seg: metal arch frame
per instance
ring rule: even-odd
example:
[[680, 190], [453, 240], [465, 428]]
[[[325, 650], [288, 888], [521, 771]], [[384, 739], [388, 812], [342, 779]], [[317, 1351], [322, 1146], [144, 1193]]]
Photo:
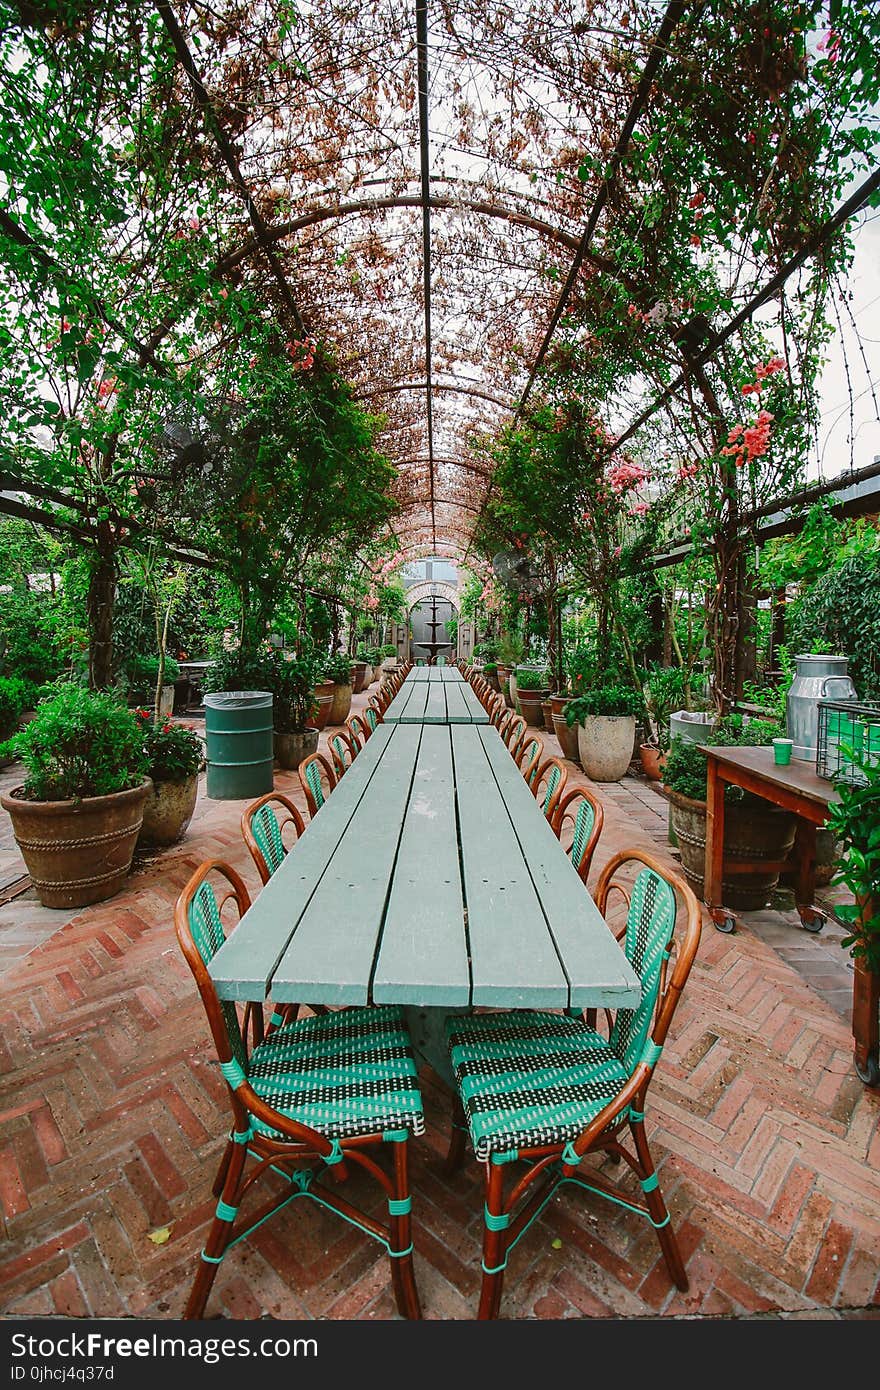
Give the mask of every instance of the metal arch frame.
[[430, 167], [428, 89], [429, 78], [428, 67], [427, 0], [415, 0], [419, 137], [422, 215], [423, 291], [424, 309], [426, 412], [431, 526], [436, 538], [436, 530], [433, 443], [431, 271], [430, 182]]

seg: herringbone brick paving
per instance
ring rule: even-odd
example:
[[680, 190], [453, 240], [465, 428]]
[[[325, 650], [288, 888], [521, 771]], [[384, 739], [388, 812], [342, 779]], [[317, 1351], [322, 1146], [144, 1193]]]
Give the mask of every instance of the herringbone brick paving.
[[[651, 1229], [622, 1209], [563, 1190], [512, 1252], [502, 1310], [507, 1317], [791, 1314], [880, 1309], [880, 1097], [855, 1078], [847, 1023], [771, 945], [746, 928], [726, 937], [708, 928], [650, 1093], [648, 1129], [691, 1279], [688, 1294], [671, 1288]], [[227, 858], [259, 889], [237, 827], [241, 804], [203, 801], [184, 843], [141, 867], [118, 898], [75, 915], [7, 972], [0, 985], [0, 1192], [5, 1240], [0, 1255], [3, 1308], [8, 1315], [179, 1317], [213, 1204], [210, 1188], [229, 1118], [200, 1003], [173, 934], [174, 897], [196, 865], [211, 854]], [[228, 1256], [217, 1277], [208, 1313], [233, 1318], [387, 1318], [395, 1315], [384, 1254], [372, 1242], [307, 1202], [275, 1217]], [[450, 1102], [440, 1082], [424, 1070], [427, 1135], [412, 1146], [416, 1267], [426, 1317], [471, 1318], [478, 1293], [481, 1188], [473, 1160], [451, 1181], [442, 1176]], [[643, 844], [667, 856], [665, 806], [644, 783], [633, 780], [600, 790], [607, 810], [599, 863], [624, 844]], [[374, 1203], [374, 1194], [354, 1172], [352, 1199]], [[276, 782], [303, 804], [291, 773]], [[155, 1245], [148, 1236], [167, 1225], [168, 1242]]]

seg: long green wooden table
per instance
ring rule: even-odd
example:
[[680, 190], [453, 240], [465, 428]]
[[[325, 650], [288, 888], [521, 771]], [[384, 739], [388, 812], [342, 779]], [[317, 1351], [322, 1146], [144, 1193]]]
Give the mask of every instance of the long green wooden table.
[[[488, 724], [490, 718], [471, 686], [461, 678], [461, 673], [456, 671], [459, 680], [441, 678], [448, 668], [416, 668], [408, 674], [401, 688], [384, 713], [384, 721], [388, 723], [471, 724]], [[437, 671], [437, 679], [428, 680], [420, 677], [423, 669], [432, 672]]]
[[464, 677], [462, 673], [457, 667], [451, 666], [438, 667], [434, 666], [427, 666], [421, 667], [415, 666], [408, 674], [406, 678], [407, 682], [421, 681], [451, 683], [464, 683]]
[[354, 1005], [394, 1003], [431, 1009], [488, 1006], [543, 1008], [634, 1006], [640, 996], [639, 983], [493, 726], [383, 723], [379, 727], [211, 963], [210, 971], [222, 999]]

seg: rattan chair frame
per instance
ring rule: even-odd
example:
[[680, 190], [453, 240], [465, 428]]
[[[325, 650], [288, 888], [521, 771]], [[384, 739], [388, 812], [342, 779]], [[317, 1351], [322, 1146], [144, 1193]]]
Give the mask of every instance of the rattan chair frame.
[[306, 778], [307, 769], [316, 762], [319, 766], [319, 770], [327, 784], [327, 797], [331, 794], [337, 784], [337, 778], [333, 768], [324, 755], [320, 753], [313, 753], [303, 760], [298, 769], [298, 776], [305, 795], [310, 818], [314, 818], [320, 808]]
[[595, 852], [604, 827], [604, 809], [600, 800], [594, 793], [585, 787], [580, 786], [567, 791], [557, 803], [551, 822], [553, 830], [562, 843], [566, 821], [574, 822], [578, 812], [577, 802], [587, 801], [593, 809], [593, 825], [584, 847], [578, 860], [572, 859], [573, 866], [586, 886]]
[[299, 810], [290, 798], [279, 792], [273, 791], [262, 796], [245, 808], [240, 821], [242, 834], [246, 845], [253, 859], [263, 884], [267, 883], [272, 875], [272, 871], [256, 841], [252, 828], [253, 818], [259, 810], [268, 805], [282, 807], [284, 814], [283, 820], [276, 812], [276, 818], [281, 834], [289, 823], [294, 825], [297, 839], [305, 832], [305, 823]]
[[[337, 782], [341, 780], [344, 774], [353, 763], [361, 747], [344, 726], [330, 734], [327, 744]], [[346, 753], [349, 759], [346, 763]]]
[[[385, 1245], [390, 1257], [392, 1284], [399, 1312], [405, 1317], [420, 1318], [419, 1300], [413, 1271], [408, 1163], [408, 1138], [387, 1139], [380, 1133], [336, 1141], [272, 1108], [255, 1093], [239, 1063], [233, 1080], [224, 1071], [232, 1113], [232, 1126], [212, 1189], [218, 1202], [183, 1316], [187, 1319], [201, 1319], [220, 1264], [228, 1250], [295, 1198], [309, 1197]], [[200, 992], [220, 1064], [235, 1072], [233, 1047], [215, 987], [191, 931], [189, 912], [194, 895], [212, 874], [226, 880], [230, 888], [219, 907], [234, 898], [240, 916], [251, 906], [246, 887], [236, 871], [221, 860], [210, 860], [198, 867], [178, 897], [174, 917], [177, 938]], [[383, 1188], [391, 1214], [384, 1224], [343, 1199], [318, 1179], [329, 1172], [338, 1182], [347, 1177], [347, 1164], [362, 1167]], [[242, 1222], [237, 1215], [243, 1199], [261, 1178], [271, 1173], [287, 1178], [291, 1188], [272, 1198]], [[387, 1173], [365, 1150], [388, 1145], [392, 1153], [391, 1172]], [[282, 1142], [252, 1129], [252, 1116], [284, 1136]], [[245, 1172], [249, 1159], [255, 1165], [248, 1176]], [[304, 1171], [302, 1163], [319, 1165]]]
[[[672, 873], [653, 855], [637, 847], [617, 852], [601, 872], [596, 893], [597, 906], [604, 915], [611, 890], [619, 888], [628, 904], [629, 896], [615, 878], [619, 869], [634, 862], [654, 871], [675, 890], [679, 909], [669, 957], [664, 963], [649, 1037], [653, 1047], [654, 1061], [640, 1060], [616, 1097], [599, 1112], [574, 1142], [518, 1150], [518, 1158], [530, 1166], [515, 1178], [505, 1194], [506, 1154], [484, 1164], [484, 1198], [483, 1273], [478, 1315], [481, 1320], [498, 1317], [508, 1253], [563, 1184], [572, 1184], [645, 1217], [655, 1229], [669, 1276], [679, 1289], [687, 1291], [688, 1280], [645, 1133], [644, 1114], [647, 1091], [678, 1002], [689, 975], [700, 940], [701, 912], [697, 898], [681, 876]], [[640, 1201], [591, 1169], [588, 1178], [576, 1176], [580, 1162], [590, 1153], [604, 1152], [626, 1163], [641, 1183], [645, 1201]], [[464, 1158], [467, 1130], [463, 1107], [457, 1098], [446, 1165], [447, 1175], [459, 1170]], [[619, 1141], [627, 1125], [635, 1149], [634, 1154]], [[685, 924], [680, 945], [677, 938], [683, 908]], [[625, 935], [625, 924], [617, 938]]]
[[532, 787], [532, 780], [544, 754], [544, 747], [543, 740], [536, 734], [529, 734], [528, 729], [522, 740], [515, 760], [527, 783]]
[[[568, 772], [563, 762], [558, 758], [552, 756], [545, 759], [536, 770], [529, 784], [542, 811], [548, 821], [552, 823], [553, 817], [567, 783]], [[550, 778], [554, 769], [559, 772], [559, 779], [556, 786], [545, 803], [545, 798], [542, 794], [542, 786], [545, 786], [545, 780]]]

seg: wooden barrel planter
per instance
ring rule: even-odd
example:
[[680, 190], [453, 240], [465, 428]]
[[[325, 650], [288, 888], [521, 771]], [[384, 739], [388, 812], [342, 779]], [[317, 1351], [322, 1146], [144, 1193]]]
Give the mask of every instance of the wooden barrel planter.
[[[729, 863], [739, 860], [754, 865], [753, 869], [724, 877], [722, 883], [723, 903], [731, 908], [746, 911], [759, 910], [766, 906], [779, 878], [779, 868], [760, 868], [762, 859], [777, 864], [789, 854], [794, 843], [797, 821], [795, 815], [757, 799], [746, 803], [728, 802], [725, 806], [724, 862], [726, 870]], [[671, 790], [667, 792], [670, 801], [672, 826], [681, 852], [682, 869], [688, 882], [699, 898], [703, 899], [706, 843], [706, 804]]]

